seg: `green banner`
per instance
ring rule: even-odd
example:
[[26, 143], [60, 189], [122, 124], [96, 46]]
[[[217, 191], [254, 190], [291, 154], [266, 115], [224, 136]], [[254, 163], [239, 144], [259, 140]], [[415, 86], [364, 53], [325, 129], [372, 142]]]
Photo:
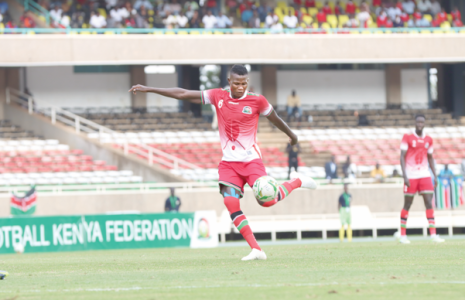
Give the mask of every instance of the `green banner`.
[[25, 252], [45, 252], [135, 248], [174, 247], [216, 247], [218, 240], [218, 236], [216, 232], [216, 213], [211, 211], [186, 213], [133, 214], [72, 216], [30, 217], [0, 218], [0, 253], [12, 253], [19, 249], [23, 248]]

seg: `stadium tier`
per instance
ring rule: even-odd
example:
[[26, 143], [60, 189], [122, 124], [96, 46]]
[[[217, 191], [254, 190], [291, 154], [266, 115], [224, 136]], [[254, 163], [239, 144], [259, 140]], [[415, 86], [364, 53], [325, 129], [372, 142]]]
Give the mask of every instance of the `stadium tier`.
[[[0, 140], [0, 185], [43, 184], [78, 184], [101, 183], [118, 183], [141, 182], [142, 178], [138, 176], [133, 176], [133, 171], [118, 171], [116, 166], [106, 165], [105, 161], [99, 160], [94, 160], [90, 155], [84, 155], [83, 151], [79, 149], [71, 149], [68, 145], [60, 144], [58, 140], [51, 139], [45, 140], [38, 137], [31, 137], [32, 133], [23, 131], [17, 126], [12, 125], [9, 121], [4, 120], [1, 124], [8, 124], [8, 128], [14, 128], [17, 135], [8, 138]], [[25, 138], [23, 133], [28, 133]]]

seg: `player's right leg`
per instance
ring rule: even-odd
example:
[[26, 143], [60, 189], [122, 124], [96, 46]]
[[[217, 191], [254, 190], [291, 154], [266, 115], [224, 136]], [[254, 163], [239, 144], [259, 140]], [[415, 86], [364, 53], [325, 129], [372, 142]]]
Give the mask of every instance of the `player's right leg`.
[[[432, 242], [437, 243], [441, 243], [445, 241], [445, 240], [440, 238], [436, 231], [434, 214], [434, 210], [432, 206], [433, 193], [430, 191], [422, 191], [424, 192], [419, 192], [421, 193], [423, 197], [426, 210], [426, 216], [428, 220], [431, 239]], [[430, 178], [427, 179], [431, 182]]]
[[405, 194], [404, 196], [404, 205], [402, 210], [401, 211], [400, 222], [401, 220], [400, 229], [400, 237], [399, 242], [403, 244], [410, 244], [410, 242], [407, 238], [406, 232], [406, 228], [409, 210], [413, 202], [414, 196], [415, 195]]

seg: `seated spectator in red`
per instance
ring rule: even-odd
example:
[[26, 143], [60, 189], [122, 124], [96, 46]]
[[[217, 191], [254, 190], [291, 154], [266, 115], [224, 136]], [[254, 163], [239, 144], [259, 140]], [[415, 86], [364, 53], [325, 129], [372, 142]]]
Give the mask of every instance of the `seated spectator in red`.
[[440, 20], [440, 24], [441, 23], [445, 21], [447, 21], [447, 14], [444, 9], [444, 7], [441, 12], [437, 14], [437, 18], [439, 22]]
[[293, 0], [294, 5], [297, 7], [301, 7], [302, 5], [302, 0]]
[[317, 19], [317, 20], [320, 25], [323, 23], [327, 22], [326, 14], [321, 10], [317, 13], [316, 17]]
[[346, 4], [346, 14], [355, 14], [356, 8], [356, 6], [352, 0], [348, 0], [348, 2]]
[[410, 19], [409, 15], [408, 15], [404, 10], [400, 16], [400, 18], [402, 22], [407, 23]]
[[379, 28], [383, 28], [386, 27], [388, 19], [387, 14], [385, 11], [382, 11], [380, 15], [377, 18], [377, 25]]
[[393, 28], [393, 23], [389, 18], [386, 22], [386, 28]]
[[396, 5], [395, 6], [401, 10], [403, 9], [403, 5], [401, 1], [402, 0], [397, 0], [396, 3]]
[[344, 14], [344, 10], [340, 4], [340, 1], [337, 1], [335, 6], [334, 9], [334, 14], [336, 15], [340, 15]]
[[306, 0], [305, 3], [305, 7], [308, 7], [306, 8], [312, 7], [312, 8], [316, 6], [315, 0]]
[[322, 10], [326, 15], [331, 14], [333, 13], [328, 1], [326, 1], [324, 7], [323, 6]]
[[461, 13], [457, 7], [456, 7], [452, 10], [451, 14], [453, 18], [453, 20], [461, 20]]
[[380, 0], [373, 0], [372, 3], [373, 7], [380, 7], [382, 3], [382, 1]]
[[415, 9], [415, 11], [413, 15], [415, 21], [421, 20], [423, 17], [422, 13], [417, 9], [419, 8]]
[[431, 22], [431, 26], [434, 27], [440, 27], [441, 23], [442, 23], [441, 20], [440, 21], [437, 17]]
[[26, 11], [21, 17], [20, 19], [21, 25], [21, 27], [26, 28], [34, 28], [35, 26], [35, 22], [33, 18], [31, 17], [31, 13], [30, 11]]
[[452, 26], [455, 27], [462, 27], [464, 26], [462, 21], [459, 19], [455, 19], [454, 21], [453, 19]]

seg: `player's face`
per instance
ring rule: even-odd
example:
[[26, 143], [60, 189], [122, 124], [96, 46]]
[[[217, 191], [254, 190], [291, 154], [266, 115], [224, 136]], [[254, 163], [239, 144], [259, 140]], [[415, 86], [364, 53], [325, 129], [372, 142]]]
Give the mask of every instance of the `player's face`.
[[416, 118], [415, 123], [416, 131], [421, 132], [425, 126], [425, 118], [421, 117], [417, 117], [419, 118]]
[[231, 74], [229, 79], [228, 77], [228, 79], [231, 91], [232, 97], [235, 98], [241, 98], [247, 89], [248, 85], [248, 75], [243, 75]]

